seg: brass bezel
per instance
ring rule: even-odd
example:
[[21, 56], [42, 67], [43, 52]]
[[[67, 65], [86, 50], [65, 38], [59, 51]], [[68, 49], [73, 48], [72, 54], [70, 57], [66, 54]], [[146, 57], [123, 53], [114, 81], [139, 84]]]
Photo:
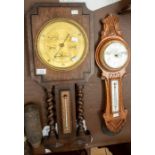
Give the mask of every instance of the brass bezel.
[[[55, 18], [51, 20], [50, 20], [44, 24], [43, 25], [40, 29], [37, 35], [36, 34], [35, 44], [35, 48], [36, 54], [41, 62], [45, 65], [50, 69], [57, 71], [70, 71], [76, 68], [83, 62], [86, 57], [88, 53], [89, 46], [89, 42], [87, 34], [85, 30], [79, 23], [74, 20], [66, 18]], [[56, 22], [65, 22], [69, 23], [73, 25], [80, 30], [83, 35], [85, 43], [85, 48], [83, 52], [83, 56], [73, 65], [69, 67], [65, 67], [63, 68], [54, 66], [49, 64], [44, 60], [43, 60], [38, 51], [37, 45], [39, 37], [39, 35], [42, 31], [44, 28], [53, 23], [55, 23]]]

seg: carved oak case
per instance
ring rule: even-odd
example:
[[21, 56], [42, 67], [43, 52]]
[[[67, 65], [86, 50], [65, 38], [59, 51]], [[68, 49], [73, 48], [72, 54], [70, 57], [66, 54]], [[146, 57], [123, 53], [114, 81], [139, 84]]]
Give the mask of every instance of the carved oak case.
[[105, 111], [103, 115], [103, 116], [106, 126], [110, 132], [116, 133], [120, 131], [124, 125], [126, 121], [127, 114], [127, 110], [124, 108], [122, 92], [122, 79], [126, 72], [126, 68], [129, 62], [130, 58], [130, 54], [128, 46], [126, 42], [123, 38], [119, 25], [119, 21], [118, 17], [113, 15], [110, 15], [103, 19], [103, 28], [101, 38], [101, 40], [97, 46], [95, 56], [96, 62], [102, 73], [101, 78], [101, 79], [105, 80], [106, 90], [106, 104]]

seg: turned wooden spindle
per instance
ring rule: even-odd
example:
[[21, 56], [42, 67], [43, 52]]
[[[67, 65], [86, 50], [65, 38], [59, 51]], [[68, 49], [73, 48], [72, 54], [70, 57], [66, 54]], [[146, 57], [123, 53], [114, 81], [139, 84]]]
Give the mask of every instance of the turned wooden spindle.
[[78, 134], [83, 134], [85, 131], [83, 122], [84, 118], [84, 110], [83, 106], [84, 104], [84, 100], [83, 99], [84, 95], [83, 91], [84, 87], [83, 85], [77, 85], [77, 114], [78, 128]]
[[55, 123], [55, 115], [54, 104], [54, 100], [53, 91], [52, 93], [53, 88], [49, 89], [44, 90], [46, 91], [46, 97], [47, 95], [46, 101], [48, 108], [47, 106], [48, 114], [47, 118], [48, 116], [48, 124], [50, 127], [50, 131], [49, 136], [56, 136]]

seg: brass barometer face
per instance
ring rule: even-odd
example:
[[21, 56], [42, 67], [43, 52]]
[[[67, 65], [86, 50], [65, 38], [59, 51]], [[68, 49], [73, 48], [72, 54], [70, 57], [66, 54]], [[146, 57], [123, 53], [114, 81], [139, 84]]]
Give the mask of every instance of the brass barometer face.
[[119, 69], [123, 67], [127, 64], [129, 57], [128, 53], [128, 49], [125, 44], [122, 43], [122, 42], [115, 40], [114, 40], [107, 42], [101, 49], [100, 56], [100, 60], [101, 62], [106, 68], [111, 69]]
[[37, 37], [36, 42], [36, 48], [37, 54], [42, 62], [52, 69], [60, 71], [67, 71], [75, 68], [80, 64], [81, 64], [84, 59], [86, 56], [88, 48], [88, 39], [86, 34], [83, 28], [76, 22], [72, 20], [68, 19], [63, 19], [59, 18], [50, 21], [43, 26], [40, 31]]

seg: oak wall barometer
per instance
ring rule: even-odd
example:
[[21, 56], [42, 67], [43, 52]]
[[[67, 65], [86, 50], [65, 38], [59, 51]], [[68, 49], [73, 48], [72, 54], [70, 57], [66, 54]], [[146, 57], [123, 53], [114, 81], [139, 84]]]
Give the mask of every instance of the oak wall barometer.
[[26, 15], [27, 49], [29, 58], [30, 74], [32, 79], [39, 84], [44, 91], [45, 94], [43, 106], [45, 112], [43, 117], [43, 131], [47, 128], [49, 129], [47, 134], [43, 135], [43, 141], [42, 145], [47, 149], [54, 151], [66, 150], [65, 143], [72, 148], [72, 150], [80, 146], [80, 148], [85, 147], [85, 144], [89, 143], [91, 139], [90, 131], [86, 127], [84, 113], [84, 85], [93, 73], [94, 63], [93, 28], [93, 17], [91, 11], [89, 11], [83, 3], [47, 3], [42, 3], [40, 4], [35, 4]]
[[101, 78], [105, 80], [106, 90], [106, 107], [105, 111], [103, 115], [104, 120], [107, 127], [110, 131], [115, 133], [120, 131], [124, 125], [126, 121], [127, 111], [124, 107], [123, 101], [122, 88], [122, 79], [126, 72], [126, 68], [129, 62], [130, 58], [130, 54], [128, 45], [126, 41], [124, 40], [119, 28], [119, 24], [118, 17], [111, 15], [110, 15], [103, 20], [104, 27], [103, 28], [101, 40], [97, 47], [95, 55], [96, 61], [96, 62], [102, 73], [102, 74]]

